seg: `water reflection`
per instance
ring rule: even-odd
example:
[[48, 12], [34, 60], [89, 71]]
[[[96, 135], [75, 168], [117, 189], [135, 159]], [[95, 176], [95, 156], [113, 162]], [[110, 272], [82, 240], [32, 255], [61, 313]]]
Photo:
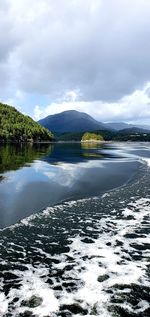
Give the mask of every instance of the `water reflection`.
[[4, 180], [5, 178], [4, 177], [0, 175], [0, 182]]
[[96, 143], [88, 142], [81, 142], [81, 148], [84, 149], [89, 150], [94, 149], [98, 149], [103, 148], [104, 145], [102, 143], [98, 143], [94, 142]]
[[25, 217], [46, 207], [57, 203], [63, 200], [75, 199], [97, 195], [124, 183], [136, 172], [139, 163], [134, 160], [123, 159], [121, 155], [117, 154], [117, 149], [104, 145], [103, 146], [94, 144], [90, 147], [84, 147], [79, 144], [54, 144], [52, 145], [23, 146], [19, 147], [9, 146], [1, 147], [0, 157], [1, 172], [1, 177], [5, 179], [0, 184], [0, 226], [3, 227], [12, 224]]
[[[40, 160], [54, 165], [58, 165], [62, 162], [71, 163], [77, 163], [94, 159], [105, 159], [109, 158], [122, 157], [122, 155], [118, 155], [115, 151], [111, 151], [112, 146], [104, 145], [94, 143], [94, 144], [87, 143], [83, 144], [71, 144], [61, 143], [59, 144], [28, 144], [10, 145], [8, 144], [4, 146], [0, 145], [0, 173], [3, 174], [8, 171], [14, 170], [14, 171], [18, 169], [31, 164], [36, 160]], [[4, 175], [0, 175], [0, 181], [2, 180]]]
[[[8, 144], [3, 146], [1, 144], [0, 149], [0, 173], [4, 173], [4, 172], [12, 170], [16, 170], [28, 164], [28, 163], [32, 163], [33, 161], [42, 157], [48, 153], [49, 155], [51, 154], [53, 149], [53, 145], [46, 144], [42, 145], [38, 145], [28, 144], [27, 145], [23, 144], [13, 145]], [[1, 180], [2, 175], [0, 179]]]

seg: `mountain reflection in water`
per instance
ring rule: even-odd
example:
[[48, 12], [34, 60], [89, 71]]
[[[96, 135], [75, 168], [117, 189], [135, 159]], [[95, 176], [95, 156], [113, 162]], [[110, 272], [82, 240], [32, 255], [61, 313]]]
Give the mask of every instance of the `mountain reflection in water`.
[[1, 146], [0, 151], [0, 170], [1, 174], [0, 193], [0, 227], [8, 226], [23, 218], [44, 208], [55, 204], [61, 201], [99, 195], [108, 190], [122, 185], [128, 181], [136, 171], [139, 163], [134, 159], [129, 158], [124, 152], [116, 149], [116, 145], [96, 144], [67, 144], [58, 144], [16, 145], [11, 145]]

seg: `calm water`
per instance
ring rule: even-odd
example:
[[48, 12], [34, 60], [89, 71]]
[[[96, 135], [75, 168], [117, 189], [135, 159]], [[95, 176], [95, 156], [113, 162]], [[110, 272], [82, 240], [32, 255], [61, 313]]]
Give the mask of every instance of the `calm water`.
[[149, 304], [150, 277], [149, 238], [150, 185], [150, 144], [122, 144], [115, 144], [84, 146], [77, 144], [56, 144], [44, 146], [6, 146], [0, 148], [0, 282], [0, 316], [25, 316], [43, 317], [52, 316], [99, 316], [104, 317], [117, 316], [146, 317], [150, 315]]
[[122, 153], [120, 149], [116, 149], [112, 146], [92, 146], [76, 144], [56, 144], [45, 147], [43, 146], [36, 147], [30, 146], [15, 147], [11, 146], [1, 147], [0, 152], [0, 164], [1, 179], [0, 188], [0, 227], [4, 227], [13, 224], [31, 214], [59, 202], [68, 200], [94, 196], [121, 185], [128, 181], [134, 175], [138, 168], [139, 164], [135, 159], [127, 157], [127, 153]]

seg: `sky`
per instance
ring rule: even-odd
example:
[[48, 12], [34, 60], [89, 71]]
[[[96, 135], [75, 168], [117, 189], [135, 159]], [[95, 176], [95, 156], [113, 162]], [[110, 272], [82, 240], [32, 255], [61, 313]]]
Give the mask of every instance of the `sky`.
[[48, 115], [71, 109], [86, 112], [98, 120], [107, 122], [111, 121], [116, 122], [120, 121], [150, 124], [150, 0], [144, 0], [20, 0], [0, 0], [0, 100], [15, 107], [24, 113], [29, 115], [38, 120]]

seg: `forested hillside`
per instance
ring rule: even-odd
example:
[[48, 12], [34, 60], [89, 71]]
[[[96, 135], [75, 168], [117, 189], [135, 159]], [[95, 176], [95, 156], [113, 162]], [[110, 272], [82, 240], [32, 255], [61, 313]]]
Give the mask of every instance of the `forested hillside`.
[[47, 141], [51, 141], [53, 137], [52, 133], [37, 123], [31, 118], [28, 116], [22, 114], [17, 110], [13, 107], [0, 103], [0, 142], [30, 142]]
[[81, 142], [100, 142], [104, 141], [103, 137], [99, 134], [86, 132], [85, 134], [84, 132], [83, 138], [82, 136]]

